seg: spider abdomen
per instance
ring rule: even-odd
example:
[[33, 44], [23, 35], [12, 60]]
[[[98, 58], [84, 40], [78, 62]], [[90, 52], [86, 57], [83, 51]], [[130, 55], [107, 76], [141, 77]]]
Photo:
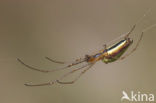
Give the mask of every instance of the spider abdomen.
[[124, 53], [132, 43], [133, 41], [129, 39], [125, 39], [123, 40], [122, 40], [116, 44], [108, 48], [102, 60], [104, 63], [108, 63], [113, 62], [119, 59]]

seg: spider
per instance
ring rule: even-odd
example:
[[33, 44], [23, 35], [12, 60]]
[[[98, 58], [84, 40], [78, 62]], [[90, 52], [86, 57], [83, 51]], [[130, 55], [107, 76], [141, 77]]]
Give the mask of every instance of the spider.
[[[102, 47], [105, 47], [97, 53], [92, 55], [85, 55], [84, 58], [77, 59], [69, 64], [62, 68], [55, 69], [51, 70], [47, 70], [39, 69], [24, 63], [21, 59], [17, 58], [18, 61], [23, 65], [30, 69], [37, 71], [46, 73], [61, 70], [68, 68], [73, 67], [80, 64], [85, 63], [87, 64], [83, 65], [79, 66], [81, 67], [76, 68], [65, 74], [59, 78], [53, 81], [47, 82], [48, 83], [34, 84], [24, 84], [27, 86], [41, 86], [52, 85], [56, 83], [63, 84], [73, 84], [75, 82], [85, 73], [98, 61], [102, 60], [106, 64], [114, 62], [118, 60], [122, 60], [124, 59], [131, 54], [137, 49], [139, 45], [141, 40], [142, 40], [143, 34], [144, 32], [156, 26], [156, 24], [153, 25], [148, 27], [142, 31], [140, 37], [137, 42], [136, 46], [128, 53], [123, 56], [123, 55], [130, 46], [131, 45], [133, 44], [133, 38], [132, 40], [129, 36], [134, 30], [136, 26], [146, 15], [146, 12], [132, 27], [128, 33], [124, 34], [123, 39], [119, 41], [113, 45], [109, 47], [108, 48], [106, 44]], [[84, 69], [74, 80], [70, 81], [61, 81], [62, 79], [79, 70], [82, 70], [80, 69]], [[66, 62], [58, 61], [52, 59], [48, 57], [44, 57], [48, 60], [55, 63], [62, 64], [66, 64]]]

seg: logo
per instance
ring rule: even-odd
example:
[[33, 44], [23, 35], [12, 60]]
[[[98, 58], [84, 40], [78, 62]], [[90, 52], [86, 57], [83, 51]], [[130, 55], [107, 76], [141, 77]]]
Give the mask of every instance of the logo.
[[154, 94], [150, 94], [142, 93], [138, 91], [138, 92], [131, 91], [129, 94], [129, 95], [124, 91], [122, 91], [122, 95], [124, 96], [121, 97], [121, 101], [127, 101], [125, 100], [130, 101], [138, 102], [136, 101], [140, 102], [144, 101], [149, 102], [153, 102], [154, 100]]

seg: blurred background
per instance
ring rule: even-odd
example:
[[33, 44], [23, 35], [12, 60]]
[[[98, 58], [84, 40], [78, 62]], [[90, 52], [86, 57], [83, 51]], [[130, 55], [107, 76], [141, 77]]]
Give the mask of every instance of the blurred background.
[[[1, 0], [0, 3], [0, 74], [0, 103], [106, 103], [121, 103], [122, 92], [123, 90], [130, 94], [130, 91], [145, 93], [151, 93], [156, 95], [155, 86], [156, 88], [156, 83], [154, 78], [156, 78], [156, 54], [156, 28], [153, 28], [146, 32], [136, 52], [123, 60], [108, 64], [101, 63], [101, 61], [97, 63], [75, 83], [71, 85], [60, 85], [58, 84], [50, 86], [38, 87], [27, 87], [23, 85], [28, 82], [37, 83], [41, 83], [56, 79], [68, 71], [68, 70], [46, 74], [38, 72], [28, 69], [19, 63], [15, 58], [21, 58], [26, 63], [42, 69], [48, 69], [48, 70], [60, 67], [60, 65], [49, 62], [43, 57], [47, 56], [57, 60], [67, 61], [71, 61], [77, 58], [83, 57], [86, 54], [92, 54], [103, 48], [102, 45], [112, 40], [129, 31], [134, 24], [139, 20], [148, 9], [152, 8], [151, 12], [138, 24], [136, 29], [131, 36], [134, 40], [134, 44], [129, 48], [128, 52], [134, 47], [139, 37], [142, 30], [156, 23], [156, 0], [12, 0]], [[70, 80], [78, 74], [75, 73], [65, 80]]]

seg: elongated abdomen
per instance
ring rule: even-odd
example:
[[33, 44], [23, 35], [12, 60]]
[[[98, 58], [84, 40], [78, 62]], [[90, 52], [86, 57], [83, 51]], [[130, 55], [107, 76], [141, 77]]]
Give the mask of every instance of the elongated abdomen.
[[133, 42], [129, 39], [126, 39], [122, 40], [116, 44], [108, 48], [106, 53], [104, 54], [106, 54], [103, 59], [102, 61], [105, 63], [108, 63], [113, 62], [120, 58], [132, 43]]

